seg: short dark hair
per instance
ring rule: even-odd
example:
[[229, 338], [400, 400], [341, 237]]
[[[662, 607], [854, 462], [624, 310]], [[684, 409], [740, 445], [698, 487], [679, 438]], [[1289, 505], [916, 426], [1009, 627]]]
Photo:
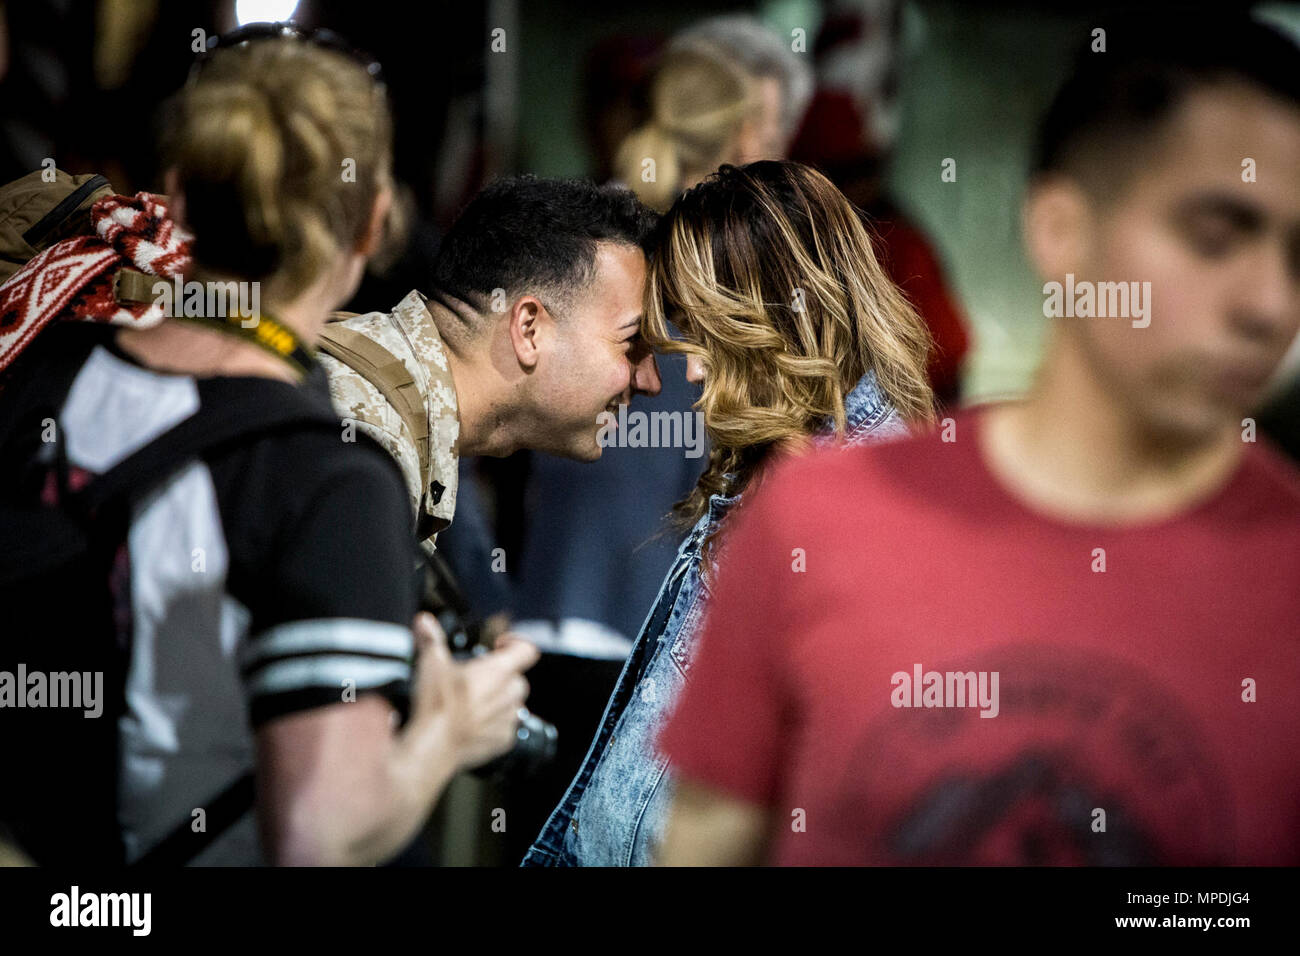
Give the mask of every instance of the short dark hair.
[[1166, 11], [1162, 18], [1141, 14], [1098, 24], [1105, 29], [1106, 52], [1092, 52], [1092, 36], [1081, 48], [1072, 72], [1060, 89], [1040, 124], [1032, 174], [1065, 173], [1096, 194], [1103, 187], [1110, 194], [1126, 183], [1135, 165], [1131, 157], [1158, 135], [1162, 127], [1187, 95], [1203, 87], [1232, 79], [1244, 81], [1293, 104], [1300, 105], [1300, 48], [1289, 38], [1269, 26], [1239, 13], [1209, 21], [1202, 17]]
[[566, 301], [574, 291], [584, 288], [594, 277], [597, 242], [608, 241], [636, 246], [649, 256], [658, 218], [625, 187], [575, 179], [546, 179], [528, 175], [501, 179], [487, 186], [466, 206], [443, 239], [433, 269], [434, 288], [464, 302], [480, 313], [487, 310], [494, 289], [504, 289], [507, 295], [544, 292]]

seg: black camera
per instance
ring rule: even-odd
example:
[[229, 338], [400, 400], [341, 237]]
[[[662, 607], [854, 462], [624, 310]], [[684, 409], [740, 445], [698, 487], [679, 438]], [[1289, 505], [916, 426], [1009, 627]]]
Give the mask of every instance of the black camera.
[[[447, 637], [450, 651], [454, 658], [462, 660], [488, 653], [490, 649], [484, 622], [474, 614], [451, 569], [439, 555], [426, 553], [424, 594], [422, 608], [434, 614]], [[555, 759], [558, 745], [558, 729], [521, 706], [515, 744], [510, 751], [470, 771], [477, 777], [499, 779], [532, 775]]]

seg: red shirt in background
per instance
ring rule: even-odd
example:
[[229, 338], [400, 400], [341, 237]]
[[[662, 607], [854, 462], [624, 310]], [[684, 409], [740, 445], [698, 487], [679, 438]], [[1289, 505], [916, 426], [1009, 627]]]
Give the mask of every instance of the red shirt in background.
[[927, 363], [927, 378], [937, 398], [945, 405], [955, 404], [959, 397], [961, 369], [969, 346], [965, 317], [945, 278], [943, 266], [926, 236], [901, 213], [886, 207], [879, 211], [875, 220], [875, 230], [879, 241], [876, 247], [887, 274], [902, 290], [926, 324], [933, 342]]
[[827, 453], [782, 463], [742, 506], [724, 544], [722, 566], [691, 678], [659, 743], [678, 775], [774, 810], [770, 861], [783, 864], [1298, 864], [1300, 854], [1300, 475], [1271, 448], [1251, 443], [1230, 482], [1198, 506], [1170, 520], [1114, 527], [1069, 523], [1028, 510], [990, 475], [978, 447], [979, 412], [958, 417], [954, 443], [937, 433], [890, 444]]

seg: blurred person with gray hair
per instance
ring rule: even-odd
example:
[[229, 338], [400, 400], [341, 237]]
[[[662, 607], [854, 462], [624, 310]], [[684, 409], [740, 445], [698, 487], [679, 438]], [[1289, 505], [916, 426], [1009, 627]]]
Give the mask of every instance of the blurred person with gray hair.
[[723, 165], [785, 158], [813, 93], [813, 72], [777, 35], [751, 16], [737, 15], [706, 19], [673, 37], [655, 71], [648, 93], [648, 119], [624, 139], [615, 156], [614, 173], [634, 190], [643, 203], [662, 213], [678, 196]]
[[770, 131], [763, 159], [785, 158], [788, 147], [812, 98], [814, 87], [814, 71], [779, 34], [751, 15], [732, 14], [708, 18], [680, 32], [669, 42], [668, 53], [711, 48], [718, 51], [756, 81], [764, 113], [764, 128]]

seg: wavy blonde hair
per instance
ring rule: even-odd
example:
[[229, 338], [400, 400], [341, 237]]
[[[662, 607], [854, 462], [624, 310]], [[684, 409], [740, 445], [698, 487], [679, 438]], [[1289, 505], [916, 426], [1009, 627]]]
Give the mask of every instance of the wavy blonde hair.
[[[927, 423], [933, 419], [933, 396], [925, 374], [930, 338], [924, 323], [878, 262], [862, 213], [821, 173], [795, 162], [761, 161], [741, 167], [726, 166], [679, 198], [663, 218], [658, 246], [648, 274], [643, 336], [657, 350], [697, 357], [708, 367], [701, 398], [694, 406], [702, 412], [712, 447], [706, 468], [691, 494], [673, 509], [683, 525], [693, 524], [706, 512], [711, 494], [738, 494], [750, 485], [770, 451], [778, 445], [803, 446], [829, 419], [842, 439], [846, 426], [845, 397], [868, 371], [874, 371], [881, 392], [909, 423]], [[680, 329], [681, 338], [674, 338], [669, 323]]]
[[[754, 79], [714, 46], [701, 43], [666, 54], [655, 75], [650, 92], [650, 120], [628, 136], [617, 150], [614, 165], [615, 175], [629, 186], [644, 204], [660, 213], [667, 209], [686, 187], [734, 157], [730, 154], [743, 123], [762, 112]], [[647, 170], [654, 170], [647, 180]]]
[[[379, 190], [391, 184], [392, 122], [384, 93], [361, 65], [342, 54], [296, 38], [263, 38], [215, 51], [170, 102], [162, 151], [168, 167], [174, 168], [186, 203], [185, 218], [195, 234], [194, 271], [221, 273], [264, 281], [263, 299], [289, 300], [314, 280], [339, 251], [363, 235]], [[356, 176], [345, 179], [348, 160]], [[396, 222], [390, 214], [389, 233], [395, 232]]]

